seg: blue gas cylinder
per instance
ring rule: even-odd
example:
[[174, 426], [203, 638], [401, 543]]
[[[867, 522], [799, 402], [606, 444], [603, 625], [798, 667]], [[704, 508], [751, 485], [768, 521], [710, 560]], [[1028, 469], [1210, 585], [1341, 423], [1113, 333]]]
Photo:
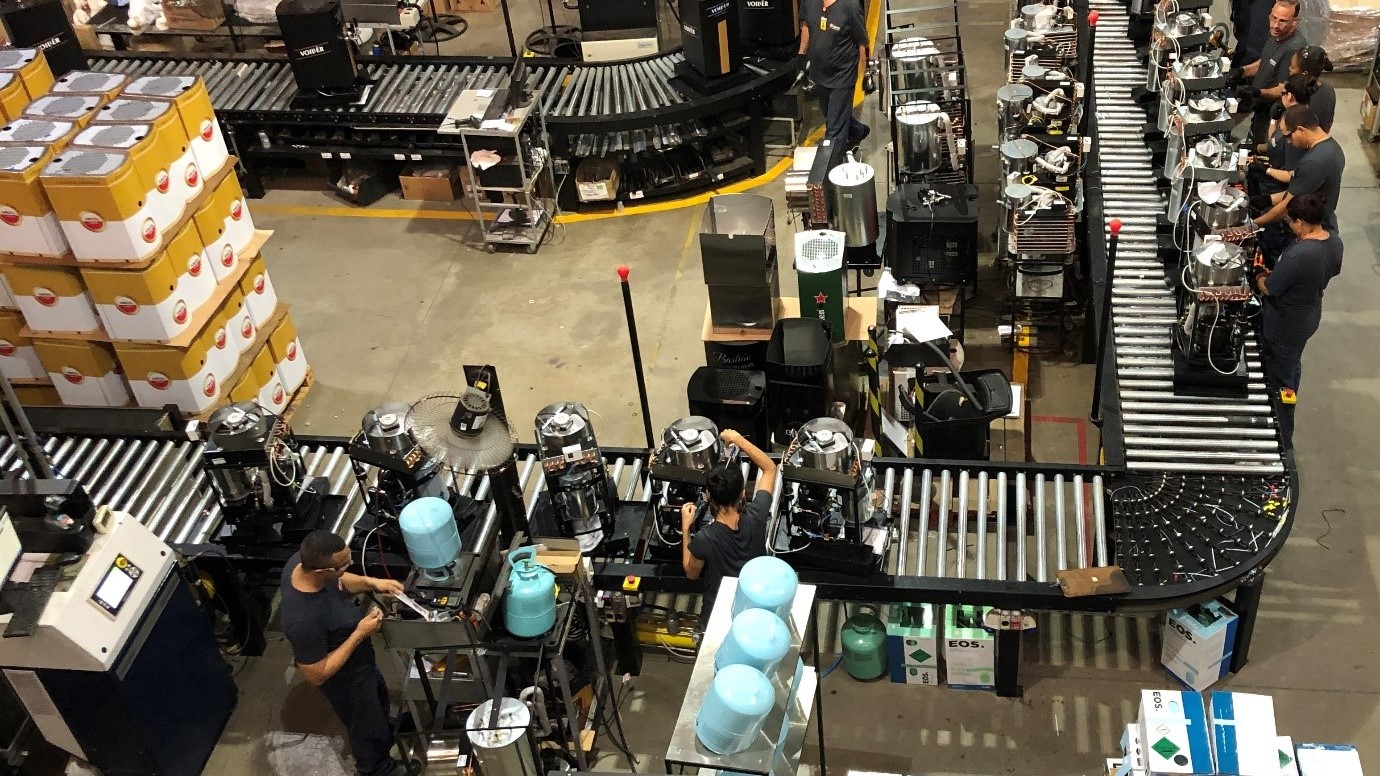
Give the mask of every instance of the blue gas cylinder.
[[761, 671], [769, 677], [773, 675], [791, 646], [791, 634], [785, 623], [773, 613], [764, 609], [748, 609], [734, 617], [730, 627], [715, 656], [715, 668], [721, 670], [730, 665], [747, 665]]
[[512, 567], [509, 577], [508, 590], [505, 601], [505, 626], [510, 633], [521, 638], [530, 638], [546, 634], [554, 625], [556, 614], [556, 594], [554, 573], [535, 561], [536, 546], [528, 546], [510, 552], [506, 560]]
[[461, 541], [452, 508], [446, 500], [436, 497], [425, 497], [414, 500], [403, 507], [399, 515], [399, 523], [410, 560], [430, 577], [446, 578], [446, 568], [456, 559], [461, 550]]
[[798, 575], [785, 561], [773, 556], [762, 556], [746, 562], [740, 573], [732, 609], [734, 617], [746, 610], [754, 608], [770, 610], [784, 621], [789, 623], [791, 606], [798, 586]]
[[695, 727], [697, 738], [710, 751], [723, 755], [735, 754], [746, 750], [758, 737], [765, 719], [775, 704], [775, 692], [771, 683], [761, 671], [746, 665], [731, 665], [717, 672], [696, 717]]

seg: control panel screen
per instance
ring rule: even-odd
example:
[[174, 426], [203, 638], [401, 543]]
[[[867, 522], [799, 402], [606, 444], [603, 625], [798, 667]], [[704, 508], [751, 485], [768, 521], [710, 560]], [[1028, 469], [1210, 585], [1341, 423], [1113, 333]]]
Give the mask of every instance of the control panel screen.
[[114, 562], [105, 574], [92, 597], [93, 602], [111, 614], [117, 614], [127, 599], [135, 583], [141, 575], [140, 569], [131, 563], [122, 555], [118, 555]]

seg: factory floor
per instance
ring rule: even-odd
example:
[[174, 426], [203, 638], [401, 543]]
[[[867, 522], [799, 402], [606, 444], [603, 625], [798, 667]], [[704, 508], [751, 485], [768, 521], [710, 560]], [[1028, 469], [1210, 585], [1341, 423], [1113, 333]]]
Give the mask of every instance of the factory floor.
[[[365, 411], [384, 401], [404, 401], [460, 387], [462, 363], [494, 363], [510, 415], [524, 440], [536, 409], [555, 400], [579, 400], [593, 410], [601, 444], [611, 446], [644, 444], [615, 265], [628, 263], [655, 430], [686, 413], [685, 380], [704, 360], [699, 334], [706, 298], [695, 237], [702, 206], [608, 219], [567, 219], [537, 255], [477, 251], [475, 226], [458, 206], [425, 206], [391, 200], [356, 212], [306, 183], [301, 191], [274, 190], [251, 206], [257, 224], [277, 233], [264, 252], [280, 297], [288, 301], [317, 380], [292, 422], [298, 433], [351, 435]], [[1328, 290], [1322, 328], [1307, 348], [1295, 443], [1302, 484], [1292, 535], [1269, 571], [1249, 666], [1223, 686], [1274, 695], [1280, 732], [1300, 741], [1357, 743], [1368, 771], [1380, 774], [1380, 673], [1374, 670], [1380, 566], [1380, 478], [1372, 461], [1373, 430], [1380, 428], [1380, 274], [1376, 153], [1357, 138], [1359, 79], [1340, 75], [1336, 134], [1349, 160], [1338, 217], [1347, 249], [1344, 272]], [[1151, 619], [1044, 616], [1025, 653], [1023, 700], [1003, 700], [986, 693], [856, 682], [840, 670], [823, 681], [828, 769], [918, 774], [1056, 776], [1102, 773], [1103, 758], [1113, 755], [1140, 688], [1172, 686], [1158, 666], [1158, 625]], [[239, 667], [240, 704], [205, 772], [209, 776], [350, 774], [340, 729], [318, 693], [295, 677], [281, 636], [274, 634], [269, 652]], [[1056, 351], [1031, 367], [1033, 457], [1045, 461], [1095, 460], [1098, 432], [1085, 424], [1093, 370]], [[627, 740], [642, 770], [658, 771], [690, 669], [666, 652], [650, 652], [623, 706]], [[968, 322], [970, 363], [1009, 365], [1009, 355], [995, 337], [1001, 285], [993, 280], [972, 303]], [[965, 45], [973, 62], [997, 59], [1008, 0], [971, 0], [963, 5]], [[998, 70], [972, 69], [980, 181], [996, 180], [991, 119]], [[864, 148], [879, 167], [885, 165], [875, 104], [870, 98], [862, 113], [877, 129]], [[759, 190], [778, 199], [777, 235], [792, 233], [777, 181]], [[625, 770], [629, 763], [609, 755], [598, 769]], [[494, 37], [497, 14], [478, 15]], [[812, 738], [804, 760], [818, 763]], [[794, 289], [789, 271], [783, 271], [782, 289]], [[478, 22], [464, 38], [481, 37]]]

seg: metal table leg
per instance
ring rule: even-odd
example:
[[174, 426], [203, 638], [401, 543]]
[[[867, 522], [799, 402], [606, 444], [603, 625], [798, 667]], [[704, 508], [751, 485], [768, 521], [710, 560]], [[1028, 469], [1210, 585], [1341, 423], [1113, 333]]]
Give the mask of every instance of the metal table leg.
[[1021, 639], [1022, 631], [1013, 629], [997, 630], [995, 636], [995, 677], [996, 693], [999, 697], [1014, 698], [1023, 697], [1023, 689], [1019, 683], [1019, 667], [1021, 656]]
[[1256, 623], [1265, 579], [1265, 571], [1257, 570], [1248, 574], [1246, 580], [1235, 592], [1233, 606], [1239, 618], [1237, 637], [1232, 659], [1231, 670], [1235, 674], [1245, 667], [1249, 659], [1249, 652]]
[[819, 674], [815, 686], [815, 707], [814, 711], [816, 722], [819, 763], [819, 774], [827, 774], [822, 690], [823, 668], [821, 657], [819, 626], [820, 620], [818, 609], [818, 597], [811, 601], [811, 624], [812, 642], [816, 670]]

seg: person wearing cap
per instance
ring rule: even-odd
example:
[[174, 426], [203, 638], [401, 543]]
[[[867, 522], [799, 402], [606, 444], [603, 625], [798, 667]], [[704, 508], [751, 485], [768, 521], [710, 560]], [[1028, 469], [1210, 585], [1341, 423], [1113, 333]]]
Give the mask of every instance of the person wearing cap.
[[1320, 125], [1325, 131], [1330, 132], [1335, 115], [1337, 97], [1335, 88], [1322, 79], [1322, 73], [1333, 71], [1333, 65], [1325, 50], [1320, 46], [1309, 45], [1295, 52], [1290, 64], [1290, 75], [1303, 74], [1317, 80], [1317, 89], [1308, 103], [1318, 118]]
[[1234, 68], [1228, 73], [1228, 84], [1235, 87], [1235, 94], [1240, 100], [1254, 100], [1250, 129], [1250, 139], [1252, 146], [1265, 143], [1272, 105], [1280, 99], [1294, 53], [1307, 43], [1297, 30], [1300, 10], [1298, 0], [1276, 0], [1269, 14], [1269, 39], [1265, 41], [1259, 59], [1242, 67]]

